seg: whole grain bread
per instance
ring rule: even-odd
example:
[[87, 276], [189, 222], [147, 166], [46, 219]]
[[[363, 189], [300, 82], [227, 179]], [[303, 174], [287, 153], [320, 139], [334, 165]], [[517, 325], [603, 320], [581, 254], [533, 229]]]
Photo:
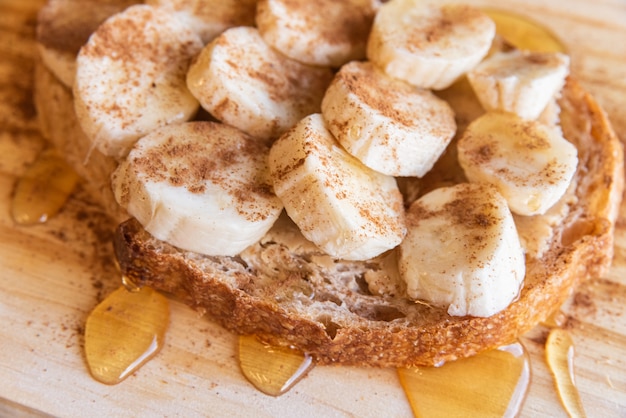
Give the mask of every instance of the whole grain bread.
[[[319, 362], [385, 367], [389, 366], [434, 365], [475, 354], [513, 341], [547, 317], [563, 303], [580, 281], [601, 275], [610, 264], [613, 250], [613, 232], [624, 185], [623, 150], [604, 113], [594, 99], [573, 79], [569, 79], [557, 104], [550, 106], [542, 117], [548, 124], [558, 120], [565, 137], [578, 148], [580, 165], [567, 193], [545, 216], [516, 217], [516, 225], [526, 250], [527, 270], [524, 287], [518, 299], [502, 312], [487, 318], [449, 316], [445, 310], [409, 300], [404, 294], [404, 285], [398, 274], [395, 250], [368, 261], [349, 261], [333, 259], [306, 240], [286, 215], [257, 243], [235, 257], [210, 257], [178, 249], [151, 236], [116, 204], [110, 186], [110, 175], [118, 163], [93, 149], [74, 115], [72, 92], [40, 63], [35, 74], [35, 102], [43, 135], [66, 156], [68, 161], [85, 180], [87, 189], [112, 217], [121, 222], [115, 234], [114, 244], [121, 271], [126, 279], [140, 286], [151, 286], [182, 300], [232, 331], [243, 334], [254, 334], [271, 343], [292, 345], [310, 354]], [[456, 147], [454, 141], [425, 178], [398, 178], [407, 205], [433, 188], [466, 181], [456, 159]], [[438, 94], [453, 106], [458, 129], [457, 138], [470, 122], [483, 112], [466, 79], [461, 81]], [[62, 55], [75, 54], [75, 44], [43, 42], [57, 36], [50, 25], [56, 13], [64, 13], [52, 0], [40, 16], [39, 38], [41, 45]], [[120, 5], [133, 0], [108, 0], [107, 4]]]
[[[150, 286], [171, 294], [235, 332], [243, 334], [255, 334], [271, 343], [292, 345], [312, 355], [318, 362], [374, 366], [434, 365], [468, 356], [512, 342], [546, 318], [566, 300], [576, 285], [587, 278], [600, 276], [611, 263], [614, 225], [623, 189], [623, 152], [605, 114], [593, 98], [575, 80], [569, 79], [559, 101], [561, 126], [565, 137], [579, 148], [579, 166], [571, 187], [553, 212], [518, 221], [522, 241], [543, 243], [528, 250], [525, 283], [519, 298], [503, 311], [487, 318], [449, 316], [443, 309], [411, 301], [403, 295], [403, 286], [397, 275], [394, 250], [370, 261], [356, 262], [333, 259], [305, 240], [291, 221], [284, 216], [262, 240], [235, 257], [210, 257], [180, 250], [150, 236], [133, 218], [121, 224], [116, 232], [115, 247], [122, 274], [139, 286]], [[409, 200], [434, 187], [463, 180], [462, 170], [458, 167], [453, 146], [428, 176], [412, 183], [403, 180], [404, 191], [411, 190]], [[461, 128], [477, 109], [472, 104], [473, 98], [463, 97], [454, 105]]]

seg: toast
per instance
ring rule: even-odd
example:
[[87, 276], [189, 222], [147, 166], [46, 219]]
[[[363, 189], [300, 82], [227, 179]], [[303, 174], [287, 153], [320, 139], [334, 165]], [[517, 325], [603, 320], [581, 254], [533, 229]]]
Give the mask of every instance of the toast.
[[[587, 278], [600, 276], [609, 266], [612, 256], [614, 224], [623, 188], [623, 155], [622, 148], [601, 108], [579, 84], [570, 79], [559, 102], [561, 109], [561, 123], [564, 134], [578, 148], [580, 163], [572, 186], [563, 201], [568, 201], [567, 214], [550, 228], [541, 230], [549, 248], [536, 256], [528, 255], [525, 283], [519, 298], [503, 311], [488, 318], [450, 316], [442, 309], [411, 301], [402, 295], [373, 294], [366, 284], [376, 278], [398, 282], [393, 251], [375, 259], [363, 262], [337, 260], [325, 255], [303, 238], [295, 225], [283, 217], [263, 239], [236, 257], [209, 257], [179, 250], [152, 237], [133, 219], [120, 224], [115, 236], [115, 248], [122, 273], [138, 286], [150, 286], [174, 295], [199, 311], [207, 314], [228, 329], [241, 334], [255, 334], [271, 343], [292, 345], [310, 354], [321, 364], [335, 363], [386, 367], [390, 366], [435, 365], [476, 354], [482, 351], [510, 343], [545, 319], [566, 300], [576, 285]], [[450, 176], [450, 171], [438, 172], [436, 168], [423, 182], [444, 183]], [[527, 240], [532, 238], [534, 226], [528, 225]], [[529, 224], [542, 222], [541, 217], [535, 217]], [[462, 175], [458, 165], [453, 173]]]
[[[235, 257], [206, 256], [178, 249], [151, 236], [133, 218], [121, 222], [113, 240], [122, 275], [138, 286], [150, 286], [170, 294], [234, 332], [242, 334], [254, 334], [271, 343], [291, 345], [311, 355], [321, 364], [334, 363], [380, 367], [440, 364], [510, 343], [545, 319], [566, 300], [576, 285], [587, 278], [600, 276], [609, 266], [612, 258], [614, 225], [623, 189], [623, 150], [605, 114], [595, 101], [574, 79], [570, 77], [559, 100], [561, 128], [565, 137], [578, 148], [579, 166], [568, 192], [546, 215], [517, 218], [519, 233], [527, 249], [525, 284], [518, 299], [502, 312], [486, 318], [449, 316], [445, 310], [409, 300], [403, 294], [404, 286], [398, 275], [395, 250], [368, 261], [345, 261], [329, 257], [303, 237], [296, 226], [284, 215], [262, 239]], [[123, 220], [129, 217], [116, 205], [109, 187], [109, 177], [116, 163], [91, 148], [74, 115], [71, 92], [41, 65], [36, 72], [36, 103], [44, 135], [67, 155], [69, 161], [92, 187], [92, 193], [115, 219]], [[457, 161], [453, 142], [431, 172], [422, 179], [404, 179], [400, 181], [407, 205], [432, 188], [466, 181]], [[476, 99], [463, 81], [438, 95], [448, 100], [455, 111], [459, 137], [465, 125], [480, 114]]]

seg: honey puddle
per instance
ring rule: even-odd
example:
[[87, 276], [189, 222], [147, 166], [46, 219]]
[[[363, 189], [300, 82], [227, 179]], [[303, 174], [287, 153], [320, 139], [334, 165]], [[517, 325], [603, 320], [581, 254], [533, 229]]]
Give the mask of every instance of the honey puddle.
[[540, 52], [566, 52], [566, 47], [557, 37], [544, 27], [520, 15], [500, 10], [488, 8], [482, 10], [496, 23], [496, 33], [506, 40], [510, 44], [519, 49]]
[[259, 391], [272, 396], [278, 396], [286, 392], [315, 366], [311, 357], [289, 347], [276, 347], [264, 343], [254, 336], [239, 336], [239, 362], [243, 374]]
[[549, 367], [554, 377], [557, 390], [562, 403], [570, 417], [577, 418], [587, 417], [586, 416], [579, 393], [575, 384], [574, 371], [574, 346], [573, 341], [569, 332], [560, 328], [555, 328], [551, 330], [546, 343], [546, 359]]
[[531, 378], [529, 358], [522, 344], [515, 343], [476, 356], [447, 363], [439, 367], [418, 367], [397, 369], [400, 381], [416, 417], [450, 416], [477, 417], [513, 417], [518, 414], [524, 401]]
[[40, 153], [38, 157], [18, 180], [15, 186], [13, 197], [11, 203], [11, 216], [16, 223], [22, 225], [29, 225], [45, 222], [59, 212], [73, 191], [79, 180], [79, 176], [63, 159], [54, 149], [46, 149]]
[[132, 292], [121, 286], [97, 306], [87, 318], [85, 329], [85, 355], [90, 372], [97, 381], [110, 385], [119, 383], [156, 355], [163, 345], [165, 334], [169, 324], [169, 303], [166, 297], [148, 287]]

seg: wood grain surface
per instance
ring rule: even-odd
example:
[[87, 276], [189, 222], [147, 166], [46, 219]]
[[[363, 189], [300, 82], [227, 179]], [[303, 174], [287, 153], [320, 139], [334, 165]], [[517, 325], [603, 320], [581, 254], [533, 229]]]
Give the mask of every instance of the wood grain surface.
[[[0, 416], [45, 416], [74, 417], [97, 416], [163, 416], [172, 417], [237, 416], [410, 417], [411, 411], [394, 370], [345, 367], [318, 367], [288, 393], [278, 398], [266, 396], [252, 387], [241, 374], [236, 359], [236, 337], [177, 302], [171, 300], [171, 322], [165, 346], [156, 358], [119, 385], [107, 386], [92, 380], [86, 367], [83, 352], [83, 330], [86, 317], [97, 303], [120, 284], [111, 260], [111, 251], [106, 230], [112, 226], [79, 188], [60, 214], [45, 224], [28, 227], [15, 226], [8, 212], [15, 181], [45, 145], [38, 131], [35, 111], [31, 101], [33, 60], [36, 56], [34, 37], [36, 13], [44, 0], [0, 0], [0, 249]], [[623, 204], [617, 230], [614, 266], [605, 277], [593, 279], [578, 289], [563, 309], [576, 346], [575, 376], [588, 417], [626, 416], [626, 208]], [[569, 47], [573, 72], [606, 109], [621, 139], [626, 142], [626, 0], [534, 0], [472, 1], [519, 12], [550, 28]], [[545, 328], [539, 327], [522, 339], [531, 356], [532, 382], [521, 416], [526, 417], [566, 417], [544, 359]]]

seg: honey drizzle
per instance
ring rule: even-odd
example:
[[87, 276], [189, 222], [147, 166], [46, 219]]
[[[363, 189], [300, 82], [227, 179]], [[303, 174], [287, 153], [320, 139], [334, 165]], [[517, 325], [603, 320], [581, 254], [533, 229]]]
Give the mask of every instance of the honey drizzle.
[[164, 344], [165, 333], [169, 324], [169, 303], [167, 298], [147, 287], [131, 292], [121, 286], [96, 307], [87, 318], [85, 329], [85, 354], [90, 372], [95, 379], [103, 383], [111, 385], [121, 382], [157, 354]]
[[543, 325], [550, 328], [556, 328], [563, 327], [567, 319], [565, 314], [559, 309], [554, 312], [547, 318], [542, 322]]
[[80, 179], [76, 173], [62, 158], [55, 150], [50, 148], [41, 152], [38, 157], [26, 170], [16, 183], [11, 205], [11, 215], [15, 223], [22, 225], [31, 225], [44, 222], [56, 215], [65, 204]]
[[541, 25], [536, 23], [531, 20], [520, 15], [500, 10], [488, 8], [482, 10], [496, 23], [496, 33], [506, 40], [510, 44], [519, 49], [540, 52], [566, 52], [567, 48], [558, 38], [547, 29]]
[[574, 369], [574, 346], [573, 341], [569, 332], [560, 328], [553, 328], [550, 332], [546, 344], [546, 360], [554, 378], [557, 391], [563, 405], [570, 417], [582, 418], [586, 416], [579, 393], [575, 384]]
[[530, 381], [530, 367], [528, 355], [521, 343], [515, 343], [468, 358], [458, 360], [436, 367], [398, 368], [398, 377], [416, 417], [448, 416], [479, 417], [513, 417], [518, 414], [525, 398]]
[[254, 336], [239, 336], [239, 362], [243, 374], [257, 389], [266, 394], [273, 396], [283, 395], [311, 370], [314, 366], [312, 357], [294, 349], [269, 345], [264, 343]]
[[141, 290], [141, 287], [136, 284], [131, 278], [125, 275], [122, 275], [121, 282], [122, 280], [122, 285], [130, 292], [137, 292]]

